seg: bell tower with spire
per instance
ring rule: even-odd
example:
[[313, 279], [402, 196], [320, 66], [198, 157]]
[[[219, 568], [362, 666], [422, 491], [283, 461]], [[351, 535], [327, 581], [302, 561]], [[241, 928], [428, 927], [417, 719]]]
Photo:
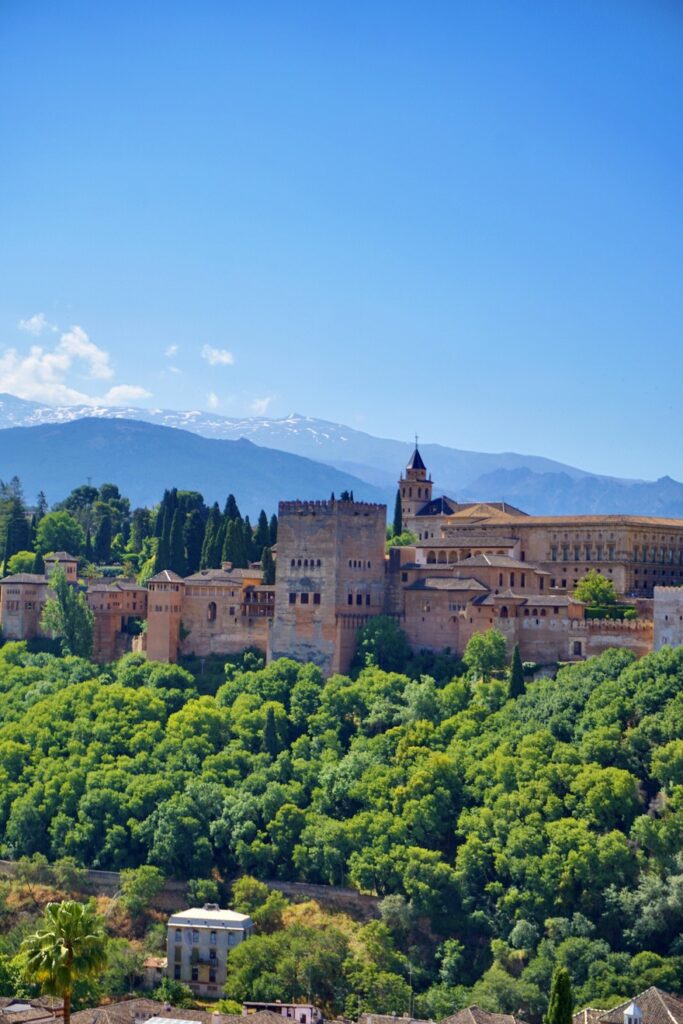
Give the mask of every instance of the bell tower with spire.
[[399, 481], [403, 528], [411, 529], [411, 521], [422, 507], [432, 499], [432, 484], [431, 475], [428, 479], [426, 467], [420, 454], [418, 446], [418, 439], [416, 434], [415, 441], [415, 448], [406, 468]]

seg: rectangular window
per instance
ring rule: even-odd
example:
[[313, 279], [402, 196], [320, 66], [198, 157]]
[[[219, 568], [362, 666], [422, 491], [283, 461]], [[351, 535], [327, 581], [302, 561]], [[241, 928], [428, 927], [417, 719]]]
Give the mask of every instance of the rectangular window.
[[174, 967], [174, 979], [176, 980], [180, 980], [181, 978], [181, 969], [180, 965], [176, 964]]
[[174, 949], [174, 962], [179, 964], [182, 960], [182, 945], [176, 945]]
[[558, 550], [556, 546], [552, 546], [554, 547], [551, 547], [551, 560], [556, 562], [557, 558]]
[[348, 605], [352, 605], [353, 603], [353, 596], [352, 594], [348, 594], [347, 597], [347, 603]]
[[314, 605], [320, 605], [321, 601], [321, 597], [320, 593], [314, 593], [313, 597], [313, 601]]
[[198, 944], [199, 942], [199, 932], [197, 929], [193, 929], [192, 932], [192, 940], [193, 944]]
[[576, 562], [580, 561], [580, 547], [576, 544], [574, 547], [574, 559]]
[[209, 972], [209, 982], [211, 983], [215, 983], [216, 981], [216, 970], [214, 969], [210, 969]]
[[300, 596], [301, 605], [302, 604], [308, 604], [309, 602], [309, 594], [304, 592]]
[[235, 608], [234, 606], [230, 606], [229, 609], [229, 615], [232, 617], [234, 617], [235, 613]]
[[356, 597], [356, 605], [358, 606], [362, 605], [362, 601], [363, 599], [361, 594], [357, 594]]
[[210, 931], [210, 944], [214, 946], [217, 942], [217, 934], [215, 930]]
[[296, 602], [296, 594], [291, 592], [289, 594], [289, 604], [293, 606]]
[[210, 961], [215, 962], [217, 958], [217, 954], [215, 950], [211, 949], [209, 952], [209, 957]]
[[520, 587], [523, 588], [525, 587], [525, 573], [521, 573], [520, 578]]
[[510, 587], [514, 587], [515, 583], [515, 576], [514, 572], [510, 574]]
[[199, 971], [197, 967], [193, 967], [191, 971], [191, 979], [193, 982], [197, 982], [199, 977]]
[[539, 588], [542, 592], [544, 589], [544, 577], [541, 576], [539, 579]]
[[408, 573], [406, 572], [402, 572], [401, 576], [402, 582], [407, 582], [408, 578]]
[[370, 606], [371, 601], [371, 597], [370, 594], [366, 594], [365, 601], [366, 606]]

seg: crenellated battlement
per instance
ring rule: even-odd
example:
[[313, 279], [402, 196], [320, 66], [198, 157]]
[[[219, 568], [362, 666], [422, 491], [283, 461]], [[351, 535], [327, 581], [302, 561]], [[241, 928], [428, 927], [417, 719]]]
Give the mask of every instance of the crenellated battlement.
[[357, 501], [344, 501], [327, 499], [329, 500], [296, 500], [279, 502], [278, 515], [307, 514], [321, 514], [337, 512], [355, 513], [372, 511], [377, 512], [381, 511], [386, 514], [387, 506], [380, 503], [369, 503]]

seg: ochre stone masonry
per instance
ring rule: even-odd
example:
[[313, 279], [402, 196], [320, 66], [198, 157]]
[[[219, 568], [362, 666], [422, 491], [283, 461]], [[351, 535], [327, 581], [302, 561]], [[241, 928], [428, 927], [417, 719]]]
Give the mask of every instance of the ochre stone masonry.
[[[472, 634], [496, 627], [506, 636], [510, 650], [517, 642], [524, 660], [546, 664], [589, 657], [612, 647], [628, 648], [639, 656], [662, 646], [683, 644], [683, 535], [683, 520], [635, 516], [533, 517], [504, 502], [459, 503], [447, 497], [434, 498], [431, 479], [417, 447], [399, 481], [404, 526], [417, 534], [415, 546], [394, 548], [385, 556], [386, 506], [352, 501], [291, 501], [280, 503], [275, 586], [264, 586], [259, 566], [203, 570], [183, 579], [167, 569], [151, 579], [145, 589], [132, 581], [97, 582], [88, 588], [87, 600], [95, 615], [95, 659], [107, 663], [128, 650], [146, 650], [150, 659], [171, 662], [183, 655], [233, 654], [253, 646], [271, 658], [286, 657], [317, 663], [327, 675], [349, 671], [359, 630], [373, 615], [390, 614], [402, 625], [414, 650], [462, 652]], [[0, 580], [0, 623], [5, 639], [27, 639], [40, 634], [40, 613], [48, 594], [47, 577], [22, 574]], [[632, 621], [586, 620], [584, 606], [571, 597], [575, 584], [591, 568], [611, 579], [617, 592], [635, 606], [638, 618]], [[63, 551], [51, 558], [69, 572], [68, 578], [76, 585], [76, 560]], [[146, 634], [139, 626], [147, 619]]]

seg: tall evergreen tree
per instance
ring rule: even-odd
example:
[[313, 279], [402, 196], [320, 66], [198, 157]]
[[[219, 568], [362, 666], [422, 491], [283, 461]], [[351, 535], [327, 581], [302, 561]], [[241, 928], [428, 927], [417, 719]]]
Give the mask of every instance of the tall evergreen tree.
[[169, 563], [168, 567], [178, 574], [182, 576], [186, 575], [187, 569], [184, 542], [184, 528], [185, 514], [180, 508], [176, 507], [173, 516], [169, 539]]
[[34, 574], [43, 575], [45, 572], [45, 567], [43, 557], [41, 552], [37, 551], [35, 557], [33, 566], [32, 571]]
[[87, 562], [93, 562], [93, 546], [89, 527], [86, 531], [86, 535], [84, 552], [84, 556]]
[[245, 547], [243, 525], [237, 520], [231, 520], [227, 525], [222, 555], [222, 560], [232, 563], [233, 568], [247, 568], [248, 564], [247, 553]]
[[5, 561], [18, 551], [28, 550], [30, 541], [30, 524], [23, 501], [20, 496], [10, 498], [7, 512], [5, 546]]
[[254, 536], [254, 544], [256, 551], [255, 557], [260, 558], [264, 548], [270, 546], [270, 535], [267, 515], [262, 509], [258, 518], [256, 530]]
[[402, 532], [403, 528], [402, 519], [402, 510], [400, 489], [397, 489], [395, 503], [393, 522], [393, 536], [399, 536]]
[[269, 526], [269, 530], [270, 540], [269, 545], [271, 548], [274, 547], [277, 542], [278, 526], [278, 520], [276, 514], [273, 514], [270, 519]]
[[202, 555], [204, 532], [204, 527], [201, 512], [194, 508], [185, 519], [184, 530], [184, 541], [186, 557], [186, 569], [188, 574], [196, 572], [199, 568]]
[[522, 695], [525, 691], [525, 682], [524, 671], [518, 644], [515, 644], [511, 662], [509, 686], [508, 692], [510, 698], [516, 698]]
[[215, 539], [214, 548], [213, 548], [211, 565], [215, 568], [220, 568], [224, 558], [223, 554], [225, 543], [228, 521], [225, 517], [221, 516], [218, 530]]
[[40, 490], [37, 496], [35, 511], [36, 523], [39, 522], [48, 511], [48, 504], [46, 496], [43, 490]]
[[243, 530], [245, 551], [248, 563], [250, 563], [258, 557], [255, 550], [254, 537], [253, 529], [251, 525], [249, 516], [247, 515], [244, 520], [243, 525]]
[[548, 1009], [544, 1019], [544, 1024], [571, 1024], [573, 1011], [573, 999], [569, 971], [564, 967], [557, 967], [553, 975], [551, 986]]
[[94, 615], [88, 605], [84, 594], [67, 582], [65, 573], [60, 569], [55, 569], [50, 578], [50, 586], [54, 593], [54, 598], [48, 598], [43, 607], [41, 618], [41, 626], [54, 637], [60, 637], [63, 653], [88, 658], [92, 655]]
[[219, 529], [220, 531], [221, 517], [219, 507], [216, 501], [210, 509], [205, 528], [202, 546], [200, 562], [200, 568], [204, 569], [214, 567], [214, 555]]
[[267, 546], [263, 548], [261, 559], [261, 567], [263, 575], [263, 585], [273, 586], [275, 582], [275, 563], [271, 548]]
[[170, 555], [170, 522], [167, 527], [169, 516], [167, 508], [163, 507], [158, 511], [162, 518], [160, 534], [158, 535], [157, 546], [155, 554], [154, 569], [155, 574], [165, 569], [169, 569]]
[[279, 742], [274, 711], [272, 706], [267, 709], [264, 727], [262, 747], [272, 758], [276, 757], [279, 751]]
[[101, 517], [96, 530], [93, 547], [93, 553], [94, 559], [97, 564], [106, 564], [110, 561], [111, 555], [112, 529], [112, 524], [111, 519], [108, 513], [104, 513]]
[[228, 498], [227, 498], [224, 510], [224, 517], [228, 520], [242, 519], [234, 494], [229, 494]]

